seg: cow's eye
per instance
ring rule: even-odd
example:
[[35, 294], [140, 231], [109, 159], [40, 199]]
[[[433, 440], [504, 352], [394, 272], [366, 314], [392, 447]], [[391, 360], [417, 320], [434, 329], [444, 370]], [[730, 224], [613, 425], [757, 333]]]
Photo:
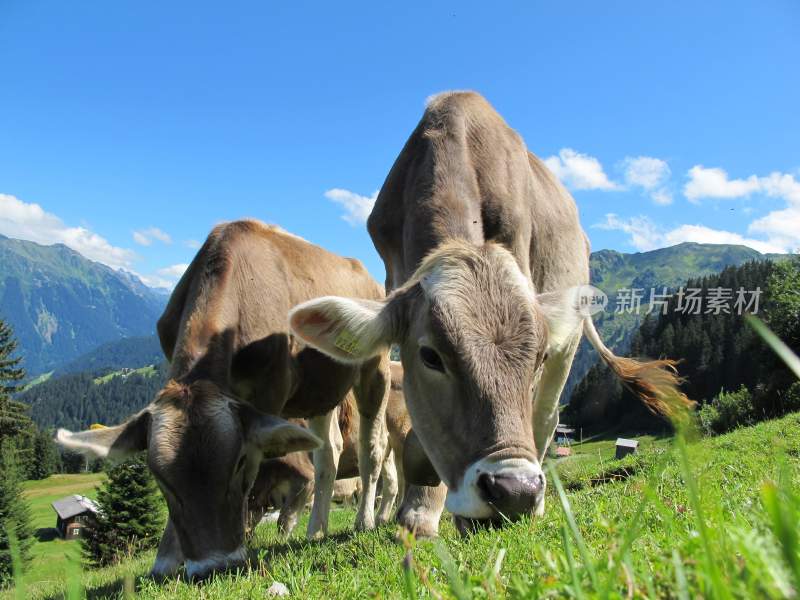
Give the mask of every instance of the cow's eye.
[[438, 353], [433, 349], [427, 346], [421, 346], [419, 351], [420, 353], [420, 357], [423, 363], [427, 368], [443, 372], [445, 371], [442, 360]]

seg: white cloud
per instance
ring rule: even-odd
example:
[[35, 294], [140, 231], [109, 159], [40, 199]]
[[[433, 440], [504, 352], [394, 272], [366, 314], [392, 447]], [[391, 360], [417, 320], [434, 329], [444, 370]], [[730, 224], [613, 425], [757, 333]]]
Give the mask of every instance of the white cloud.
[[624, 171], [624, 178], [627, 185], [631, 187], [638, 187], [645, 191], [657, 205], [667, 205], [672, 203], [672, 195], [665, 186], [670, 177], [671, 171], [666, 161], [653, 157], [639, 156], [637, 157], [626, 157], [622, 162], [622, 167]]
[[604, 222], [596, 224], [592, 227], [608, 230], [620, 230], [630, 235], [630, 242], [636, 249], [644, 251], [655, 249], [660, 246], [662, 234], [658, 230], [657, 226], [649, 219], [643, 216], [635, 217], [626, 220], [620, 219], [616, 214], [608, 213]]
[[150, 246], [155, 239], [165, 244], [171, 244], [172, 242], [171, 236], [162, 230], [156, 227], [151, 227], [141, 230], [133, 231], [132, 235], [135, 242], [143, 246]]
[[354, 192], [347, 190], [338, 188], [334, 188], [323, 192], [326, 198], [343, 206], [345, 210], [345, 214], [341, 217], [353, 226], [362, 225], [366, 222], [371, 212], [377, 197], [379, 191], [375, 191], [370, 197], [360, 195]]
[[189, 239], [184, 241], [184, 245], [187, 247], [191, 249], [198, 249], [200, 248], [202, 244], [198, 241], [193, 239]]
[[791, 206], [785, 209], [771, 212], [751, 223], [748, 229], [748, 233], [761, 234], [767, 237], [772, 243], [793, 252], [800, 251], [800, 206]]
[[151, 287], [173, 289], [189, 265], [190, 264], [180, 263], [158, 269], [155, 273], [146, 275], [136, 273], [136, 276], [140, 278], [145, 284]]
[[577, 190], [611, 190], [620, 189], [619, 185], [613, 182], [607, 177], [599, 160], [592, 156], [579, 153], [570, 148], [562, 148], [557, 156], [550, 156], [543, 161], [546, 165], [567, 187]]
[[654, 203], [664, 206], [671, 204], [673, 201], [672, 195], [667, 189], [662, 188], [654, 190], [649, 194]]
[[723, 230], [717, 230], [701, 225], [683, 225], [664, 234], [665, 247], [684, 242], [710, 243], [717, 244], [732, 244], [745, 245], [763, 253], [776, 253], [789, 252], [789, 248], [777, 245], [772, 240], [764, 241], [745, 237], [739, 234]]
[[158, 274], [166, 277], [170, 277], [175, 279], [179, 279], [190, 265], [187, 263], [179, 263], [181, 264], [176, 264], [157, 270]]
[[780, 253], [793, 251], [791, 246], [782, 245], [772, 237], [766, 241], [746, 237], [736, 233], [712, 228], [697, 224], [693, 225], [687, 224], [665, 231], [660, 228], [648, 218], [643, 216], [621, 219], [616, 215], [612, 213], [606, 215], [606, 220], [593, 226], [600, 229], [623, 231], [630, 235], [630, 242], [637, 250], [646, 251], [687, 242], [722, 244], [735, 244], [748, 246], [763, 253]]
[[134, 273], [146, 286], [153, 288], [161, 288], [170, 289], [174, 288], [176, 282], [156, 275], [145, 275], [138, 273]]
[[775, 172], [763, 177], [752, 175], [744, 179], [729, 179], [727, 172], [720, 168], [706, 168], [701, 165], [696, 165], [689, 170], [688, 175], [689, 179], [684, 188], [684, 195], [691, 201], [696, 202], [703, 198], [744, 198], [757, 192], [772, 197], [783, 198], [792, 203], [800, 204], [800, 184], [793, 175], [779, 172]]
[[785, 200], [787, 204], [784, 208], [770, 212], [749, 224], [748, 233], [764, 235], [771, 247], [778, 247], [786, 251], [797, 251], [800, 246], [800, 183], [793, 174], [783, 173], [775, 171], [766, 176], [751, 175], [744, 179], [730, 179], [727, 172], [720, 168], [707, 168], [697, 164], [688, 171], [689, 180], [684, 188], [685, 195], [691, 202], [697, 202], [703, 198], [742, 198], [757, 194]]
[[0, 194], [0, 233], [11, 237], [24, 239], [43, 244], [62, 243], [88, 258], [102, 263], [114, 268], [130, 268], [137, 255], [131, 250], [114, 246], [101, 236], [84, 227], [69, 227], [57, 216], [42, 209], [40, 205], [33, 203], [26, 203], [11, 195]]

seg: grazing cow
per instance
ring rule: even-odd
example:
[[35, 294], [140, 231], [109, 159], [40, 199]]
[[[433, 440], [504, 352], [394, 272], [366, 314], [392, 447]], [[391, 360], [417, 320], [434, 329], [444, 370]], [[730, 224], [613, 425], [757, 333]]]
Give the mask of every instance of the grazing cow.
[[[310, 499], [313, 492], [314, 467], [306, 452], [296, 452], [281, 458], [267, 460], [262, 464], [250, 494], [249, 507], [253, 527], [269, 509], [279, 509], [278, 528], [283, 535], [289, 535], [297, 523], [300, 514]], [[402, 393], [402, 365], [398, 362], [391, 362], [391, 389], [386, 410], [386, 423], [388, 434], [388, 444], [381, 475], [381, 500], [376, 515], [376, 523], [381, 524], [389, 521], [399, 491], [402, 487], [402, 461], [405, 438], [411, 426]], [[336, 409], [339, 430], [337, 436], [342, 438], [342, 451], [339, 459], [336, 485], [333, 496], [351, 496], [357, 492], [358, 458], [357, 450], [359, 434], [358, 421], [352, 417], [357, 409], [352, 394], [348, 394], [345, 402]]]
[[[440, 479], [447, 487], [409, 487], [397, 519], [422, 535], [435, 535], [444, 500], [460, 526], [473, 521], [504, 520], [542, 511], [546, 484], [541, 465], [558, 421], [558, 401], [582, 333], [586, 336], [610, 368], [653, 409], [667, 412], [688, 402], [678, 389], [673, 363], [666, 361], [640, 362], [615, 356], [600, 339], [590, 318], [578, 309], [578, 289], [589, 281], [589, 247], [572, 197], [482, 96], [469, 92], [452, 92], [435, 96], [387, 176], [368, 221], [370, 235], [387, 268], [386, 291], [394, 291], [384, 302], [364, 301], [331, 297], [316, 299], [296, 307], [289, 316], [292, 329], [302, 340], [343, 362], [353, 365], [384, 352], [388, 345], [398, 343], [405, 372], [404, 393], [413, 428], [406, 445], [421, 448], [415, 461], [404, 458], [407, 481], [431, 485]], [[352, 342], [345, 348], [335, 342], [342, 336]]]
[[[167, 501], [169, 517], [153, 569], [154, 575], [168, 575], [185, 562], [188, 576], [196, 577], [241, 564], [245, 557], [243, 544], [248, 494], [263, 459], [315, 448], [315, 508], [309, 527], [309, 536], [324, 534], [339, 451], [330, 436], [333, 411], [352, 388], [360, 415], [360, 472], [364, 490], [356, 521], [356, 528], [373, 528], [375, 490], [385, 450], [384, 410], [389, 386], [388, 356], [377, 356], [359, 365], [338, 363], [291, 338], [286, 317], [291, 306], [324, 293], [380, 300], [384, 293], [358, 260], [341, 258], [282, 230], [250, 220], [218, 225], [211, 233], [175, 289], [157, 327], [162, 347], [170, 363], [169, 382], [150, 405], [117, 428], [73, 433], [60, 429], [57, 439], [63, 446], [117, 459], [146, 448], [150, 467]], [[310, 419], [310, 431], [271, 415]]]

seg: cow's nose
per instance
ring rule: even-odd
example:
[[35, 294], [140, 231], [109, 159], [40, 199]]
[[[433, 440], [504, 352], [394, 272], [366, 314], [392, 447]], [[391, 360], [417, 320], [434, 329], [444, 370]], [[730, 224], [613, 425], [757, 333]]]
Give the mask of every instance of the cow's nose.
[[502, 515], [510, 519], [514, 519], [532, 512], [539, 501], [544, 490], [544, 478], [543, 474], [529, 475], [522, 475], [483, 473], [478, 477], [477, 486], [484, 500], [489, 503]]

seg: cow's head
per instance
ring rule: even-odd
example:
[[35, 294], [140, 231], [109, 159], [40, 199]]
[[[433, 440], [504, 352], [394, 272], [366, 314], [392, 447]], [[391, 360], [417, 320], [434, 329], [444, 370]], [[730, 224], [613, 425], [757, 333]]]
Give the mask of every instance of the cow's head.
[[[580, 314], [562, 305], [563, 295], [536, 294], [509, 251], [491, 242], [480, 248], [453, 242], [440, 247], [424, 260], [414, 277], [382, 302], [326, 297], [300, 304], [290, 314], [291, 328], [304, 342], [343, 362], [358, 362], [385, 351], [388, 344], [399, 344], [404, 371], [404, 393], [414, 431], [424, 451], [412, 454], [426, 456], [448, 488], [447, 507], [456, 516], [479, 520], [512, 519], [535, 510], [543, 499], [545, 481], [535, 449], [532, 428], [532, 399], [549, 349], [571, 337], [580, 323]], [[418, 478], [411, 472], [409, 481], [432, 484], [430, 476]], [[421, 462], [405, 457], [406, 464]]]
[[279, 418], [260, 413], [229, 396], [207, 380], [185, 385], [171, 381], [150, 405], [124, 423], [115, 427], [73, 433], [60, 428], [56, 439], [63, 447], [118, 461], [135, 452], [147, 450], [148, 463], [166, 499], [170, 518], [179, 541], [180, 557], [159, 556], [154, 572], [164, 575], [185, 560], [189, 577], [203, 577], [211, 572], [239, 565], [246, 559], [243, 545], [248, 493], [263, 459], [281, 456], [293, 451], [310, 450], [319, 446], [320, 440], [306, 429]]

